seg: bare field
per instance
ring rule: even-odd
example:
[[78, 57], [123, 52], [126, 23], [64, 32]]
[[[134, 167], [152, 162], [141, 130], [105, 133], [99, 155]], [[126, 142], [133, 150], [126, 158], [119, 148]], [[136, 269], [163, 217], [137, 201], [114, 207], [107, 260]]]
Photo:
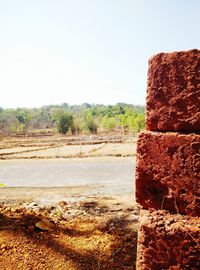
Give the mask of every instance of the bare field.
[[52, 158], [64, 158], [87, 157], [96, 157], [115, 156], [119, 156], [126, 157], [135, 155], [136, 148], [135, 144], [136, 140], [136, 136], [129, 137], [125, 136], [91, 136], [76, 136], [72, 137], [62, 136], [56, 135], [58, 136], [32, 137], [25, 137], [19, 138], [15, 137], [11, 138], [4, 138], [0, 140], [0, 159], [24, 159], [41, 158], [45, 159]]

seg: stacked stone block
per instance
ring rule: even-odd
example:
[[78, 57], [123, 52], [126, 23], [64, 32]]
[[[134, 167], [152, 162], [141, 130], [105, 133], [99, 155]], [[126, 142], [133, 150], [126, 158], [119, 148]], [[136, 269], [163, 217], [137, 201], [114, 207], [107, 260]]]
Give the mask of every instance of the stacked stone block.
[[144, 209], [140, 217], [140, 228], [138, 244], [137, 269], [154, 270], [165, 270], [169, 269], [178, 270], [185, 269], [189, 270], [200, 269], [200, 256], [198, 247], [200, 240], [199, 218], [197, 217], [182, 216], [177, 214], [173, 215], [166, 211], [161, 210], [150, 212]]
[[151, 58], [149, 62], [146, 116], [147, 132], [140, 133], [137, 145], [136, 188], [136, 200], [145, 210], [141, 211], [139, 235], [138, 236], [137, 270], [176, 269], [191, 269], [195, 270], [200, 269], [200, 50], [192, 50], [187, 52], [161, 53]]
[[137, 150], [137, 179], [136, 181], [137, 189], [136, 193], [137, 201], [146, 209], [152, 208], [157, 209], [165, 209], [175, 213], [186, 214], [193, 216], [200, 216], [200, 135], [196, 134], [184, 134], [168, 132], [167, 133], [155, 132], [146, 132], [139, 135]]
[[199, 110], [200, 102], [200, 50], [191, 50], [186, 52], [161, 53], [153, 57], [149, 60], [148, 78], [147, 107], [147, 115], [146, 124], [148, 130], [157, 131], [184, 131], [199, 132], [200, 128], [200, 108]]

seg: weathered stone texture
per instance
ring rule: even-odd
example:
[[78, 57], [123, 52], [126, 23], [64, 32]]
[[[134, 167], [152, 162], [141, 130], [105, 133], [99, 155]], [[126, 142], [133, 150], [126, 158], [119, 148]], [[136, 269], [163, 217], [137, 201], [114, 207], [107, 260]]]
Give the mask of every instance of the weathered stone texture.
[[152, 57], [149, 61], [148, 79], [146, 124], [148, 130], [155, 131], [200, 131], [200, 50], [191, 50], [185, 52], [163, 53], [158, 54]]
[[196, 270], [200, 269], [200, 246], [199, 248], [200, 240], [200, 217], [193, 217], [177, 215], [171, 215], [166, 211], [160, 210], [151, 212], [143, 210], [140, 217], [140, 227], [138, 235], [137, 262], [136, 270], [159, 270], [163, 269], [170, 270], [181, 270], [185, 269], [190, 270]]
[[182, 134], [176, 133], [144, 132], [139, 135], [137, 146], [136, 184], [136, 200], [146, 209], [152, 208], [159, 209], [165, 209], [172, 212], [194, 216], [200, 216], [200, 135], [194, 134]]

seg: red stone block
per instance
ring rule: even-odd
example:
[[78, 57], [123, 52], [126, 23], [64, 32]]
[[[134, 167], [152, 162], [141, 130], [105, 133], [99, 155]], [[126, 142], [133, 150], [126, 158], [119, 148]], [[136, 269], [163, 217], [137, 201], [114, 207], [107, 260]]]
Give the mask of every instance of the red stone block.
[[152, 208], [159, 209], [165, 209], [173, 212], [195, 216], [200, 216], [200, 135], [194, 134], [182, 134], [174, 132], [175, 133], [144, 132], [139, 135], [137, 146], [136, 182], [136, 200], [146, 209]]
[[200, 131], [200, 50], [191, 50], [186, 52], [160, 53], [154, 56], [149, 60], [148, 81], [146, 116], [146, 121], [147, 129], [153, 131]]
[[146, 211], [142, 211], [140, 218], [140, 228], [138, 234], [137, 259], [136, 266], [136, 270], [159, 270], [163, 269], [170, 270], [199, 270], [200, 268], [200, 226], [199, 228], [200, 221], [200, 217], [193, 217], [177, 215], [171, 215], [166, 211], [161, 210], [152, 212]]

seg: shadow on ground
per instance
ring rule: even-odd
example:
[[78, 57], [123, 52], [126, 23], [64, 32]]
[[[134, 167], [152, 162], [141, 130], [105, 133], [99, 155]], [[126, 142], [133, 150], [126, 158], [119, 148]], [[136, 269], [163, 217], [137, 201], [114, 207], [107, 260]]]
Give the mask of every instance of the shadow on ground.
[[[0, 211], [0, 269], [46, 269], [91, 270], [103, 269], [108, 270], [114, 269], [125, 270], [135, 269], [137, 236], [137, 221], [133, 221], [126, 215], [121, 215], [115, 214], [105, 220], [101, 217], [84, 217], [72, 218], [68, 220], [61, 220], [57, 223], [49, 222], [48, 217], [40, 214], [33, 213], [33, 211], [28, 212], [23, 209], [19, 209], [14, 211], [12, 209], [5, 211]], [[36, 224], [47, 221], [47, 227], [42, 229]], [[97, 205], [86, 207], [89, 212]], [[102, 206], [105, 212], [107, 206]]]

